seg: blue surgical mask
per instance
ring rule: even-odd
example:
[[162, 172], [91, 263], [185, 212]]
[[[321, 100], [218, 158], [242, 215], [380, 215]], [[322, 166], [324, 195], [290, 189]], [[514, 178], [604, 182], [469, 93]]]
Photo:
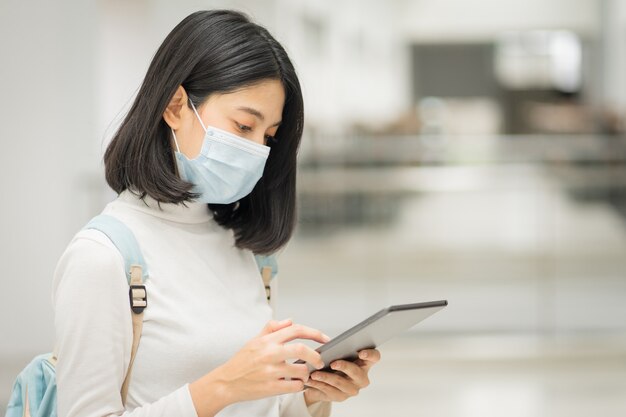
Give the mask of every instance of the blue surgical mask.
[[248, 195], [262, 176], [270, 148], [211, 126], [205, 127], [193, 103], [190, 101], [193, 110], [206, 133], [203, 142], [200, 154], [193, 159], [188, 159], [184, 154], [180, 152], [174, 131], [172, 130], [176, 147], [175, 154], [179, 173], [182, 179], [194, 184], [194, 192], [200, 194], [198, 201], [208, 203], [227, 204], [235, 202]]

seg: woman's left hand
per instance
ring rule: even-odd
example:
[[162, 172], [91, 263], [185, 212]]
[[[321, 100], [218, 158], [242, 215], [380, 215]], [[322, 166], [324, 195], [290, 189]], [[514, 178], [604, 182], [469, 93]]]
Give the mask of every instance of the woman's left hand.
[[341, 402], [351, 397], [358, 395], [359, 391], [369, 385], [368, 373], [372, 366], [380, 360], [380, 352], [376, 349], [366, 349], [359, 352], [359, 359], [353, 362], [342, 360], [338, 360], [331, 363], [331, 369], [341, 372], [337, 373], [318, 371], [312, 372], [308, 381], [304, 382], [309, 388], [304, 391], [304, 396], [307, 406], [320, 401], [332, 401]]

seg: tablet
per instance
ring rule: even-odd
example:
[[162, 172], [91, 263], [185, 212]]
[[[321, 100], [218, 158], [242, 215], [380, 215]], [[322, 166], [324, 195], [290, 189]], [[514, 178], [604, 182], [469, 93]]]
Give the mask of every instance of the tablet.
[[[330, 364], [336, 360], [342, 359], [352, 361], [358, 359], [358, 354], [360, 350], [379, 347], [383, 343], [408, 329], [447, 306], [447, 300], [435, 301], [391, 306], [383, 309], [332, 339], [315, 350], [320, 353], [326, 367], [319, 371], [336, 372], [330, 368]], [[313, 365], [307, 364], [310, 373], [317, 370]], [[303, 364], [307, 362], [299, 360], [293, 363]]]

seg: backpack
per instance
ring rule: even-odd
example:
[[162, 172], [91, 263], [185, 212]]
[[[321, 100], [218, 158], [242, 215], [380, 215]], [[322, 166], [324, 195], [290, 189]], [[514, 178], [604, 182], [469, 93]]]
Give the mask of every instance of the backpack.
[[[143, 311], [147, 306], [147, 294], [144, 282], [149, 277], [148, 269], [137, 242], [132, 232], [124, 223], [110, 215], [100, 214], [89, 221], [83, 229], [95, 229], [101, 231], [109, 238], [124, 257], [126, 274], [129, 285], [129, 298], [133, 324], [133, 342], [129, 366], [121, 391], [122, 401], [125, 406], [132, 368], [141, 335], [143, 320]], [[15, 380], [7, 408], [5, 417], [57, 417], [56, 401], [57, 393], [55, 368], [57, 360], [56, 347], [53, 352], [37, 355], [20, 373]], [[277, 266], [275, 257], [271, 255], [255, 255], [256, 262], [263, 279], [268, 303], [271, 299], [270, 286], [271, 279], [277, 274]]]

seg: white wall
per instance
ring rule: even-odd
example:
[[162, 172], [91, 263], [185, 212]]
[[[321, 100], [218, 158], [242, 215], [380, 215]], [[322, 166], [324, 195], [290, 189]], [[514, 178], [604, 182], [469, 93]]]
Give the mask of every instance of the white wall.
[[453, 42], [494, 40], [496, 34], [505, 30], [542, 29], [568, 29], [584, 35], [593, 34], [598, 31], [599, 15], [599, 1], [594, 0], [444, 0], [398, 0], [404, 5], [401, 24], [407, 37], [418, 41]]
[[277, 20], [277, 34], [283, 40], [299, 72], [306, 101], [307, 124], [325, 133], [339, 133], [347, 130], [350, 124], [359, 123], [376, 127], [393, 119], [410, 104], [411, 93], [407, 86], [409, 78], [409, 55], [396, 24], [402, 11], [394, 1], [356, 0], [332, 1], [283, 0], [278, 4], [277, 13], [283, 17]]
[[623, 115], [626, 115], [626, 3], [622, 0], [606, 0], [603, 2], [602, 15], [602, 34], [605, 40], [604, 47], [602, 52], [603, 60], [603, 67], [601, 85], [601, 93], [605, 103], [620, 109]]
[[3, 0], [0, 6], [0, 98], [0, 139], [3, 150], [0, 154], [0, 186], [2, 193], [0, 217], [0, 330], [0, 354], [37, 350], [46, 351], [52, 348], [52, 309], [50, 301], [51, 276], [57, 261], [72, 234], [93, 211], [91, 190], [98, 181], [94, 173], [99, 170], [98, 155], [92, 150], [98, 134], [95, 128], [93, 107], [95, 94], [94, 63], [95, 2], [82, 0], [60, 2]]

